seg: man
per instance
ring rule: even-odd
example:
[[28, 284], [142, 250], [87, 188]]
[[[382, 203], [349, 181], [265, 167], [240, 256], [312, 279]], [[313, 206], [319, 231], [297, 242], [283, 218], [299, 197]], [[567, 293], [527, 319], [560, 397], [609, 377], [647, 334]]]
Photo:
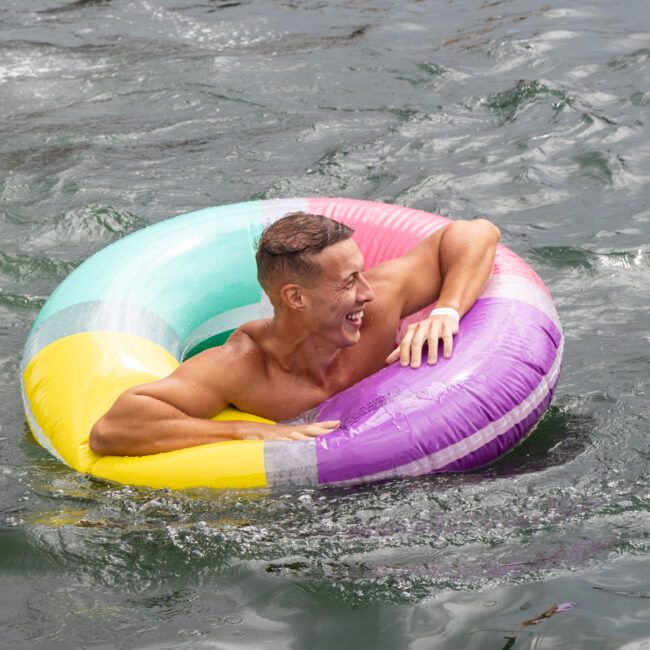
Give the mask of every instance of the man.
[[[257, 251], [258, 278], [274, 308], [273, 318], [253, 321], [240, 326], [223, 346], [207, 350], [180, 365], [169, 377], [127, 390], [93, 427], [89, 446], [98, 454], [144, 455], [221, 441], [244, 439], [307, 439], [330, 432], [340, 424], [336, 422], [294, 425], [217, 421], [207, 419], [230, 405], [276, 421], [288, 420], [398, 359], [403, 366], [410, 365], [414, 372], [422, 364], [423, 344], [427, 343], [427, 363], [436, 363], [440, 340], [445, 358], [450, 356], [459, 318], [472, 306], [489, 277], [500, 232], [489, 220], [454, 221], [425, 239], [407, 255], [364, 270], [364, 258], [351, 237], [353, 231], [345, 225], [318, 215], [295, 213], [281, 218], [263, 232]], [[393, 350], [399, 320], [438, 300], [431, 316], [409, 327], [399, 347]]]

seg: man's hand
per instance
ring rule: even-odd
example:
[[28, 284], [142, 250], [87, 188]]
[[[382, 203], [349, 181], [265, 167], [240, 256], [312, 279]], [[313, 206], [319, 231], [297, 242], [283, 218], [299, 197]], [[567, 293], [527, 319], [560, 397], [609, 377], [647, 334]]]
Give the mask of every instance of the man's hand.
[[495, 225], [484, 219], [477, 219], [472, 221], [455, 221], [434, 232], [404, 257], [391, 260], [370, 269], [393, 289], [396, 302], [402, 302], [400, 317], [404, 318], [435, 302], [438, 306], [428, 318], [409, 326], [401, 344], [387, 357], [386, 362], [391, 363], [399, 359], [402, 366], [420, 367], [422, 359], [422, 349], [426, 341], [428, 348], [428, 363], [433, 364], [437, 362], [439, 341], [443, 341], [443, 357], [450, 358], [453, 347], [453, 335], [458, 332], [458, 317], [468, 312], [479, 296], [490, 276], [500, 232]]
[[426, 341], [428, 347], [427, 363], [431, 365], [437, 363], [439, 341], [443, 340], [443, 358], [449, 358], [453, 350], [453, 336], [458, 332], [459, 326], [457, 320], [449, 315], [433, 315], [409, 326], [399, 346], [386, 358], [386, 363], [391, 364], [399, 358], [401, 366], [410, 366], [414, 368], [420, 367], [423, 347]]
[[311, 424], [306, 424], [284, 425], [280, 424], [274, 425], [270, 424], [246, 422], [241, 424], [243, 432], [239, 439], [250, 440], [267, 440], [271, 441], [288, 440], [308, 440], [332, 432], [340, 425], [340, 421], [324, 421]]

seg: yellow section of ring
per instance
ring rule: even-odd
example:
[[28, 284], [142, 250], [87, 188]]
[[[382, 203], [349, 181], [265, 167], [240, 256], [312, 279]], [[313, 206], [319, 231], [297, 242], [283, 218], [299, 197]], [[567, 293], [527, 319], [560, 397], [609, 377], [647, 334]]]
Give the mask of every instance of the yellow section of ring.
[[[181, 489], [197, 484], [197, 476], [203, 486], [218, 488], [245, 488], [266, 486], [263, 441], [238, 441], [218, 443], [142, 457], [98, 456], [91, 451], [88, 444], [90, 430], [95, 421], [106, 412], [121, 393], [134, 385], [150, 382], [168, 375], [179, 365], [176, 359], [162, 347], [142, 337], [121, 332], [95, 331], [75, 334], [57, 340], [36, 353], [26, 366], [23, 377], [25, 391], [35, 420], [40, 426], [40, 431], [33, 432], [37, 438], [45, 437], [64, 461], [76, 470], [123, 483]], [[214, 419], [265, 420], [232, 409], [228, 409]]]

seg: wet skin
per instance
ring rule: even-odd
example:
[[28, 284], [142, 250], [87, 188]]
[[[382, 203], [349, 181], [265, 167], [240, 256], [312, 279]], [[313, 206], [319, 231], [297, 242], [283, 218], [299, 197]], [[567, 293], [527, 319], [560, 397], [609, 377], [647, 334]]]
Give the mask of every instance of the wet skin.
[[91, 430], [90, 447], [99, 454], [142, 455], [232, 439], [306, 439], [332, 431], [339, 422], [287, 426], [245, 422], [215, 422], [208, 419], [229, 405], [277, 421], [291, 419], [395, 360], [416, 370], [422, 363], [423, 344], [428, 343], [427, 363], [435, 363], [440, 339], [445, 357], [451, 355], [456, 323], [450, 316], [433, 316], [410, 326], [399, 348], [394, 349], [395, 334], [400, 320], [437, 300], [437, 305], [452, 307], [463, 315], [475, 301], [490, 275], [499, 234], [498, 229], [485, 219], [468, 222], [454, 222], [432, 234], [407, 255], [364, 270], [364, 258], [352, 238], [332, 245], [313, 257], [321, 269], [318, 279], [301, 285], [297, 279], [284, 278], [268, 289], [274, 308], [274, 317], [244, 323], [222, 347], [209, 349], [180, 365], [169, 377], [125, 391]]

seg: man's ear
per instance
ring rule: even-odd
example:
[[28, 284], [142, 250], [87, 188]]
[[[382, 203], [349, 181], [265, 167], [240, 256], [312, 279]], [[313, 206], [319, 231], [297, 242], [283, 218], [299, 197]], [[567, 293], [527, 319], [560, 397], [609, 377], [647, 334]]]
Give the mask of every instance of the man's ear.
[[306, 304], [306, 297], [304, 292], [304, 288], [296, 284], [285, 284], [280, 290], [280, 298], [285, 305], [291, 309], [302, 311]]

